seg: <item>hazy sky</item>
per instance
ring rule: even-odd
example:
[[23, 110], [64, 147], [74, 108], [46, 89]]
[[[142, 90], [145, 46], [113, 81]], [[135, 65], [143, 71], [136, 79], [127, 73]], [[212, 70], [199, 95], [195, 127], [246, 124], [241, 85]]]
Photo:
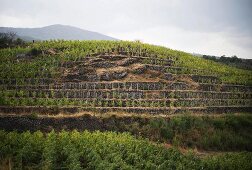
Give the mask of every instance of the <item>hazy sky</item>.
[[40, 27], [53, 24], [60, 24], [76, 26], [87, 30], [99, 32], [123, 40], [140, 40], [144, 42], [165, 46], [174, 49], [195, 53], [215, 55], [225, 55], [227, 56], [236, 55], [243, 58], [252, 58], [252, 0], [0, 0], [0, 26], [21, 27]]

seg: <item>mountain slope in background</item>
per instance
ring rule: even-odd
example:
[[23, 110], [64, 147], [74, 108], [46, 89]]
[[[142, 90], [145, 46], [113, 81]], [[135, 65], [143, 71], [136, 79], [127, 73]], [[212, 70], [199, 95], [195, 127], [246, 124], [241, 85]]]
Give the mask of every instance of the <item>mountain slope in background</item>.
[[[52, 25], [44, 27], [38, 28], [20, 28], [4, 27], [0, 27], [0, 32], [15, 32], [19, 37], [23, 37], [25, 41], [26, 40], [32, 40], [30, 39], [40, 40], [61, 39], [68, 40], [117, 40], [117, 39], [95, 32], [84, 30], [76, 27], [64, 25], [60, 25], [58, 24], [56, 25]], [[26, 37], [30, 37], [28, 39], [24, 38]]]

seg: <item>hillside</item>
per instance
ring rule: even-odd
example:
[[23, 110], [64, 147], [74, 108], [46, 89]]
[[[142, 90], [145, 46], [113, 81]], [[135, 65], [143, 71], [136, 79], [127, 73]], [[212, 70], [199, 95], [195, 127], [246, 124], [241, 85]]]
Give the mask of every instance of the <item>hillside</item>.
[[251, 132], [252, 124], [252, 71], [229, 66], [216, 62], [193, 56], [187, 53], [149, 44], [139, 42], [117, 41], [71, 41], [55, 40], [30, 43], [23, 47], [0, 49], [0, 137], [4, 139], [0, 143], [0, 162], [8, 167], [17, 167], [34, 168], [42, 166], [46, 169], [88, 169], [180, 169], [251, 169], [252, 136]]
[[116, 39], [99, 33], [81, 29], [76, 27], [64, 25], [56, 24], [57, 25], [52, 25], [39, 28], [20, 28], [4, 27], [0, 27], [0, 32], [4, 32], [5, 33], [10, 32], [14, 32], [20, 37], [26, 40], [30, 41], [31, 39], [36, 40], [49, 40], [54, 39], [75, 40], [118, 40]]
[[[118, 110], [135, 111], [166, 112], [179, 112], [185, 110], [197, 111], [206, 110], [215, 110], [216, 112], [228, 110], [250, 110], [251, 104], [251, 86], [252, 76], [251, 71], [239, 69], [231, 67], [200, 58], [194, 57], [186, 53], [171, 50], [163, 47], [153, 46], [146, 44], [128, 42], [98, 41], [69, 42], [67, 41], [51, 41], [32, 44], [27, 48], [1, 50], [2, 59], [1, 70], [1, 84], [9, 86], [10, 93], [3, 92], [2, 97], [2, 105], [25, 106], [22, 100], [28, 100], [29, 106], [40, 106], [39, 102], [30, 99], [42, 84], [45, 88], [39, 100], [46, 105], [50, 105], [55, 106], [57, 101], [63, 105], [68, 105], [74, 109], [89, 110], [94, 108], [99, 109]], [[22, 98], [14, 98], [16, 85], [20, 86], [19, 91], [25, 94], [17, 95]], [[80, 90], [93, 90], [92, 94], [80, 94]], [[20, 87], [25, 85], [34, 86], [29, 91]], [[90, 98], [83, 103], [78, 100], [83, 97]], [[105, 89], [113, 89], [110, 95]], [[50, 85], [50, 89], [46, 89], [46, 85]], [[65, 90], [69, 88], [72, 92]], [[52, 93], [51, 89], [56, 89]], [[112, 106], [108, 105], [112, 101]], [[244, 96], [245, 92], [249, 92]], [[52, 97], [44, 97], [48, 95]], [[118, 89], [123, 91], [118, 92]]]

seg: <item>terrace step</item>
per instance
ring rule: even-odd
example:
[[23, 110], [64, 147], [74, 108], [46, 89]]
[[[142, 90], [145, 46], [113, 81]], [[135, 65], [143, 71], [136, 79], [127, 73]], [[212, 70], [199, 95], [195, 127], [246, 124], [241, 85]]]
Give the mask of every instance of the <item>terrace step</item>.
[[240, 92], [217, 92], [213, 91], [181, 90], [151, 90], [145, 91], [147, 90], [117, 89], [97, 89], [89, 90], [85, 89], [81, 90], [71, 89], [29, 89], [27, 90], [21, 89], [19, 90], [6, 90], [0, 93], [0, 95], [7, 97], [33, 97], [56, 98], [79, 98], [86, 99], [90, 98], [105, 99], [105, 98], [110, 99], [163, 99], [169, 99], [173, 98], [178, 99], [182, 98], [185, 99], [205, 99], [203, 98], [212, 99], [252, 99], [252, 92], [246, 92], [248, 93]]
[[188, 85], [184, 82], [173, 82], [169, 84], [168, 83], [154, 82], [123, 82], [117, 81], [113, 82], [70, 82], [54, 84], [38, 86], [27, 86], [29, 85], [17, 86], [13, 85], [7, 86], [0, 86], [8, 90], [15, 89], [23, 89], [21, 88], [28, 89], [33, 89], [37, 87], [40, 87], [37, 89], [86, 89], [90, 90], [95, 89], [126, 89], [145, 90], [154, 90], [173, 89], [181, 89], [179, 90], [185, 89], [183, 90], [188, 89]]
[[247, 112], [251, 112], [252, 108], [251, 106], [227, 106], [215, 107], [217, 106], [209, 107], [194, 107], [172, 108], [145, 108], [141, 107], [135, 108], [124, 107], [126, 108], [116, 107], [91, 107], [87, 108], [75, 107], [50, 107], [24, 106], [26, 107], [20, 106], [11, 107], [0, 106], [0, 111], [3, 115], [10, 114], [29, 114], [33, 113], [46, 114], [55, 114], [64, 113], [73, 114], [75, 113], [88, 111], [95, 112], [99, 112], [103, 113], [108, 112], [120, 112], [137, 113], [141, 114], [145, 113], [150, 114], [175, 114], [187, 112], [198, 113], [209, 113], [207, 114], [216, 113], [220, 113]]
[[199, 75], [197, 74], [204, 75], [208, 75], [210, 74], [212, 76], [217, 76], [214, 72], [208, 71], [201, 69], [192, 69], [183, 67], [167, 66], [163, 66], [150, 64], [146, 64], [147, 68], [153, 70], [169, 73], [176, 74], [192, 74]]
[[17, 105], [20, 106], [60, 106], [58, 107], [65, 106], [79, 106], [88, 108], [91, 107], [129, 107], [133, 108], [140, 107], [165, 108], [178, 107], [197, 107], [220, 106], [252, 106], [252, 99], [101, 99], [95, 98], [91, 99], [71, 98], [48, 98], [28, 97], [24, 98], [24, 97], [17, 98], [13, 97], [7, 97], [0, 101], [0, 105], [9, 106]]
[[138, 59], [137, 61], [143, 62], [145, 64], [151, 64], [158, 65], [169, 66], [175, 61], [171, 59], [168, 59], [157, 58], [149, 57], [136, 56], [118, 55], [98, 55], [96, 56], [90, 57], [86, 57], [81, 60], [83, 61], [69, 61], [62, 63], [62, 66], [65, 67], [71, 66], [75, 65], [84, 64], [89, 60], [105, 59], [111, 61], [116, 61], [121, 60], [127, 58], [131, 58]]
[[[115, 81], [113, 82], [70, 82], [53, 84], [35, 85], [0, 85], [0, 89], [5, 90], [20, 89], [74, 89], [78, 90], [79, 89], [86, 89], [90, 90], [99, 89], [124, 89], [145, 90], [192, 90], [187, 83], [183, 82], [172, 82], [168, 83], [154, 82], [125, 82]], [[194, 90], [202, 91], [206, 91], [229, 92], [251, 92], [252, 90], [252, 86], [237, 85], [221, 84], [220, 84], [198, 83], [198, 87], [194, 88]]]

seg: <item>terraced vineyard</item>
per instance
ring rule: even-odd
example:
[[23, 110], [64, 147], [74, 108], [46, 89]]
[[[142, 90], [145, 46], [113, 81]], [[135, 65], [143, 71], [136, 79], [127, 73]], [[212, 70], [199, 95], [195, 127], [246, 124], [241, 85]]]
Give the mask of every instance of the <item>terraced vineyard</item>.
[[[132, 122], [127, 120], [121, 121], [110, 129], [111, 121], [106, 126], [106, 121], [91, 117], [73, 117], [81, 113], [106, 115], [106, 113], [125, 114], [129, 116], [144, 116], [167, 117], [178, 114], [207, 115], [215, 115], [235, 113], [251, 113], [252, 107], [252, 71], [239, 69], [192, 56], [186, 53], [172, 50], [162, 47], [145, 44], [138, 42], [114, 41], [45, 41], [31, 44], [24, 48], [0, 49], [0, 110], [1, 114], [0, 121], [0, 128], [9, 131], [16, 130], [20, 131], [29, 130], [35, 131], [40, 130], [47, 132], [53, 129], [60, 130], [64, 129], [69, 130], [75, 129], [84, 130], [111, 130], [120, 132], [127, 131], [139, 137], [147, 137], [154, 141], [170, 142], [173, 144], [178, 143], [178, 137], [182, 141], [186, 142], [183, 137], [185, 127], [180, 131], [176, 124], [189, 128], [194, 124], [189, 121], [189, 125], [178, 124], [178, 120], [171, 124], [172, 120], [158, 121], [146, 120], [142, 118], [137, 119]], [[235, 123], [231, 123], [229, 127], [225, 129], [220, 120], [208, 126], [222, 129], [218, 133], [222, 136], [225, 131], [234, 134], [225, 139], [238, 140], [233, 143], [223, 145], [207, 143], [207, 139], [200, 144], [196, 142], [192, 144], [188, 142], [186, 146], [200, 147], [212, 149], [216, 147], [225, 150], [229, 147], [239, 150], [251, 151], [251, 142], [252, 136], [248, 133], [251, 127], [251, 123], [241, 119], [247, 126], [245, 130], [232, 130], [238, 127]], [[65, 120], [64, 116], [72, 116], [78, 123], [72, 124]], [[64, 120], [59, 123], [49, 116], [62, 115]], [[150, 167], [167, 166], [171, 164], [150, 163]], [[190, 166], [194, 169], [208, 166], [201, 162], [199, 166]], [[12, 134], [1, 132], [6, 141]], [[195, 124], [196, 129], [203, 128], [203, 125]], [[79, 146], [72, 146], [71, 153]], [[193, 165], [200, 161], [190, 160]], [[117, 118], [112, 118], [112, 122], [117, 122]], [[128, 166], [124, 166], [135, 169], [134, 166]], [[2, 142], [2, 146], [8, 144]], [[214, 129], [211, 133], [215, 135]], [[1, 156], [6, 158], [7, 154]], [[199, 130], [200, 135], [204, 134]], [[82, 121], [82, 126], [78, 124]], [[209, 127], [204, 127], [207, 131]], [[245, 143], [241, 139], [246, 139]], [[140, 165], [135, 166], [140, 169]], [[16, 158], [15, 154], [11, 156]], [[252, 119], [248, 116], [248, 120]]]
[[[252, 103], [251, 98], [252, 87], [247, 85], [228, 84], [218, 77], [218, 73], [205, 69], [194, 69], [189, 67], [185, 67], [181, 62], [178, 55], [163, 55], [151, 51], [147, 48], [141, 47], [141, 44], [126, 45], [119, 42], [109, 42], [106, 49], [99, 49], [99, 45], [103, 42], [97, 42], [98, 49], [91, 49], [87, 53], [84, 45], [82, 50], [80, 42], [69, 42], [69, 46], [74, 45], [79, 45], [78, 50], [74, 57], [71, 50], [63, 51], [67, 48], [64, 43], [62, 48], [60, 42], [48, 42], [33, 45], [35, 53], [39, 57], [33, 59], [31, 54], [18, 54], [3, 61], [2, 65], [1, 94], [1, 111], [4, 112], [51, 112], [51, 110], [61, 112], [100, 111], [122, 111], [142, 113], [165, 114], [177, 113], [186, 111], [199, 112], [219, 112], [250, 111]], [[56, 49], [47, 49], [46, 45], [55, 45], [59, 43]], [[251, 75], [248, 75], [246, 82], [251, 82]], [[245, 76], [249, 71], [244, 71]], [[41, 63], [45, 67], [39, 67]], [[235, 70], [239, 69], [231, 68]]]

